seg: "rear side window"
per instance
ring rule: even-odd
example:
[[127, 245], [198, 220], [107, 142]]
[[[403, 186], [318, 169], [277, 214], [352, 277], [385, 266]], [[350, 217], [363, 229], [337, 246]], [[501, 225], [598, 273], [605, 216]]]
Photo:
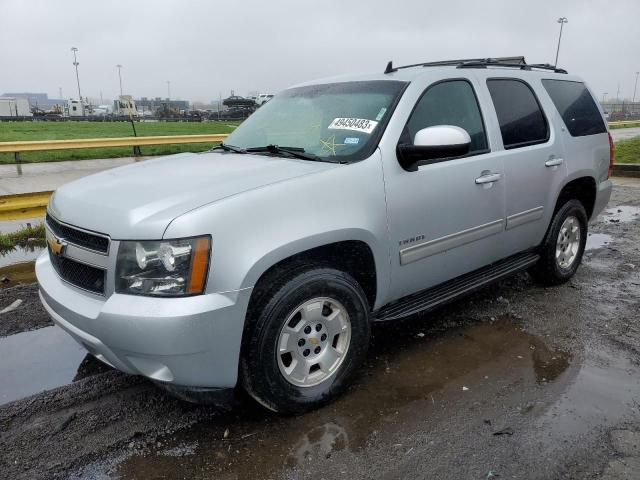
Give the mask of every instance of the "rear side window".
[[569, 132], [573, 136], [583, 136], [597, 134], [606, 132], [606, 128], [601, 115], [592, 96], [583, 83], [563, 80], [542, 80], [543, 84], [561, 116]]
[[465, 80], [448, 80], [429, 87], [417, 103], [404, 131], [401, 141], [411, 143], [419, 130], [432, 126], [445, 125], [457, 126], [466, 130], [471, 139], [470, 154], [486, 153], [488, 146], [483, 121], [473, 87]]
[[516, 148], [546, 142], [549, 137], [548, 124], [536, 97], [530, 87], [523, 81], [511, 79], [489, 79], [487, 83], [497, 115], [505, 149]]

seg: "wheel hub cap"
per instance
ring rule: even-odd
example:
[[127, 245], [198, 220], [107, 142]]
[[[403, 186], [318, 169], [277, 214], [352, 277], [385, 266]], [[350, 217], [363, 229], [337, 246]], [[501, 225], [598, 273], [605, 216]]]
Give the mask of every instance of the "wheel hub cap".
[[327, 297], [322, 297], [309, 300], [294, 309], [287, 319], [279, 335], [276, 354], [280, 371], [287, 381], [297, 386], [306, 387], [317, 385], [331, 376], [338, 370], [345, 358], [349, 347], [351, 334], [351, 326], [348, 314], [343, 306], [335, 300]]
[[577, 258], [580, 247], [581, 239], [580, 224], [577, 218], [573, 216], [569, 216], [564, 221], [559, 232], [556, 245], [556, 263], [563, 269], [567, 269], [571, 267]]

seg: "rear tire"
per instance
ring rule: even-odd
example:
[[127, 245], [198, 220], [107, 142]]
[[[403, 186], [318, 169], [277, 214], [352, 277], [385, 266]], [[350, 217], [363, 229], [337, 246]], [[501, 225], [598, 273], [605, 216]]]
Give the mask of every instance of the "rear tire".
[[313, 409], [328, 402], [342, 392], [358, 367], [365, 358], [370, 336], [369, 307], [366, 296], [357, 281], [344, 272], [329, 268], [315, 268], [293, 273], [290, 278], [274, 288], [274, 293], [254, 308], [246, 330], [240, 366], [241, 383], [247, 392], [261, 404], [272, 411], [284, 413], [298, 413]]
[[529, 270], [530, 275], [539, 283], [550, 286], [562, 284], [570, 279], [575, 273], [581, 262], [586, 243], [588, 228], [588, 218], [584, 207], [580, 201], [573, 199], [565, 203], [555, 214], [544, 240], [539, 249], [541, 257], [537, 264]]

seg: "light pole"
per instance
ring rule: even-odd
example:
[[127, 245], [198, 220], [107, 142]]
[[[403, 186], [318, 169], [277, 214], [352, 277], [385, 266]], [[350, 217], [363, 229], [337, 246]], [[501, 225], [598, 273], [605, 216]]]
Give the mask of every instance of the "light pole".
[[122, 66], [121, 64], [117, 64], [116, 67], [118, 70], [119, 82], [120, 92], [120, 96], [124, 95], [123, 94], [122, 83], [121, 70]]
[[634, 90], [633, 96], [632, 103], [635, 103], [636, 94], [638, 81], [638, 77], [640, 74], [640, 72], [635, 72], [636, 77], [635, 81]]
[[559, 53], [560, 46], [562, 34], [563, 26], [566, 23], [568, 23], [568, 19], [565, 17], [559, 17], [557, 21], [560, 25], [560, 30], [557, 48], [555, 63], [554, 65], [557, 66]]
[[77, 62], [77, 58], [76, 53], [79, 49], [76, 47], [72, 47], [71, 50], [72, 51], [74, 56], [74, 60], [73, 64], [75, 67], [77, 83], [79, 99], [80, 103], [82, 116], [84, 116], [84, 105], [83, 103], [81, 94], [79, 78], [78, 69], [79, 62]]

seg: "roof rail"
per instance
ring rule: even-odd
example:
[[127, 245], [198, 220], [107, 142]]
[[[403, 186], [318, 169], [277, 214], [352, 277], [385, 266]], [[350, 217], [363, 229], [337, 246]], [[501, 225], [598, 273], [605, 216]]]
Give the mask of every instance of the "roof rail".
[[469, 59], [447, 60], [440, 61], [414, 64], [396, 67], [393, 66], [392, 61], [389, 61], [384, 72], [387, 74], [403, 69], [417, 67], [455, 66], [458, 68], [485, 68], [488, 66], [496, 66], [518, 68], [523, 70], [540, 69], [552, 70], [557, 73], [567, 73], [565, 69], [560, 69], [555, 66], [548, 64], [527, 64], [525, 60], [524, 56], [516, 56], [512, 57], [483, 58]]

